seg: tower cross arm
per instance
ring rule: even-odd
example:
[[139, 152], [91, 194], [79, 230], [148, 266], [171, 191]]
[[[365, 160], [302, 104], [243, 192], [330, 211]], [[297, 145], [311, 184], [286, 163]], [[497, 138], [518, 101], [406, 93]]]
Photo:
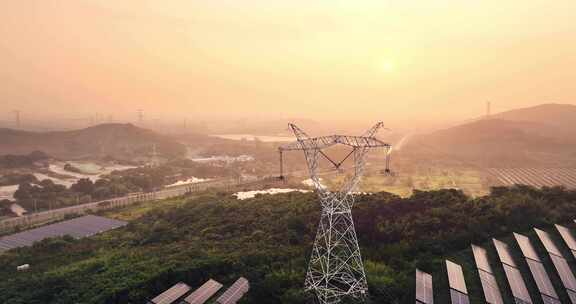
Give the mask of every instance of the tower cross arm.
[[311, 138], [307, 138], [303, 139], [280, 146], [279, 150], [283, 151], [323, 149], [338, 144], [344, 145], [357, 148], [364, 147], [374, 148], [379, 147], [390, 147], [390, 144], [384, 142], [374, 137], [360, 136], [334, 135], [330, 136], [326, 136]]

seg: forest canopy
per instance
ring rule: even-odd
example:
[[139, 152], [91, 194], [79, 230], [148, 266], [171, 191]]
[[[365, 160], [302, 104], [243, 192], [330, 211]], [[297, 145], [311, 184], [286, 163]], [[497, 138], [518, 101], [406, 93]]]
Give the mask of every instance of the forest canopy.
[[[181, 280], [195, 287], [212, 278], [228, 284], [240, 276], [248, 277], [252, 288], [242, 303], [289, 303], [306, 303], [307, 295], [302, 292], [303, 280], [320, 211], [315, 193], [293, 193], [274, 195], [259, 195], [252, 199], [240, 201], [228, 194], [215, 192], [193, 197], [149, 203], [103, 214], [114, 218], [137, 213], [144, 207], [150, 210], [133, 219], [127, 227], [87, 239], [75, 240], [68, 238], [45, 240], [30, 248], [16, 249], [0, 256], [0, 303], [141, 303]], [[483, 243], [491, 238], [529, 230], [534, 226], [547, 227], [554, 223], [568, 223], [576, 213], [576, 193], [559, 187], [538, 189], [519, 186], [511, 188], [493, 188], [489, 196], [469, 198], [458, 190], [416, 191], [410, 198], [402, 198], [385, 192], [359, 196], [353, 212], [368, 279], [371, 303], [413, 303], [413, 274], [416, 267], [435, 272], [441, 265], [441, 259], [468, 248], [472, 242]], [[14, 267], [26, 263], [32, 264], [31, 272], [17, 273]]]

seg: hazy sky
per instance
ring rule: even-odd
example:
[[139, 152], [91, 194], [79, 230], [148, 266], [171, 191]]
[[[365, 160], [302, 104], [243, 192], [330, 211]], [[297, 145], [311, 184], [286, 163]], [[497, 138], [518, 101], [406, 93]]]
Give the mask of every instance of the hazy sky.
[[576, 77], [576, 1], [524, 0], [389, 0], [247, 0], [7, 0], [0, 3], [0, 109], [4, 114], [16, 108], [29, 113], [41, 111], [56, 115], [96, 112], [130, 116], [140, 107], [148, 113], [179, 116], [199, 116], [219, 114], [226, 116], [259, 116], [324, 118], [381, 119], [397, 123], [466, 119], [484, 113], [485, 101], [491, 100], [495, 111], [547, 102], [576, 103], [574, 84]]

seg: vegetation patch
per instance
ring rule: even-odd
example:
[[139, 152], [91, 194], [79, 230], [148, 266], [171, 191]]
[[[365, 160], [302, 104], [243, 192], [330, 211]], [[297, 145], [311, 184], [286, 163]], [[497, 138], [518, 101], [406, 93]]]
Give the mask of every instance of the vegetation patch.
[[[132, 206], [109, 215], [134, 219], [125, 227], [87, 239], [78, 240], [64, 239], [46, 240], [32, 247], [13, 250], [0, 256], [0, 303], [141, 303], [181, 280], [196, 287], [211, 277], [228, 285], [241, 275], [247, 277], [253, 286], [242, 303], [292, 303], [308, 303], [307, 295], [302, 292], [307, 263], [319, 218], [320, 207], [315, 193], [292, 193], [259, 196], [240, 202], [226, 193], [209, 193], [200, 196]], [[554, 223], [568, 223], [576, 213], [576, 192], [560, 188], [498, 187], [485, 197], [470, 198], [458, 190], [416, 191], [407, 199], [384, 192], [359, 196], [354, 211], [355, 222], [369, 283], [371, 303], [413, 303], [414, 271], [417, 267], [434, 274], [436, 292], [440, 295], [448, 288], [442, 272], [443, 259], [448, 258], [464, 264], [466, 275], [472, 275], [473, 260], [469, 249], [470, 243], [487, 244], [491, 237], [504, 238], [514, 231], [526, 234], [533, 226], [546, 227]], [[16, 266], [28, 263], [32, 266], [29, 272], [16, 272]], [[471, 286], [472, 299], [478, 299], [478, 292]], [[125, 215], [130, 210], [139, 216]], [[160, 204], [150, 209], [146, 204]]]

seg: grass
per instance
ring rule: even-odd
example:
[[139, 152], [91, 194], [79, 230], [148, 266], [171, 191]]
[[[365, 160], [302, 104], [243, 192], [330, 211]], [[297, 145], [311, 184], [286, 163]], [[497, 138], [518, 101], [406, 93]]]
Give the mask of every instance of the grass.
[[[387, 176], [375, 171], [367, 172], [361, 181], [358, 191], [363, 192], [377, 192], [384, 191], [396, 194], [402, 197], [408, 197], [412, 194], [414, 189], [423, 190], [460, 189], [469, 195], [476, 197], [486, 195], [489, 191], [483, 171], [472, 168], [447, 168], [439, 167], [421, 168], [419, 167], [404, 171], [400, 171], [397, 176]], [[333, 188], [343, 182], [347, 174], [334, 174], [330, 175], [322, 176], [324, 182], [329, 188]]]
[[167, 209], [172, 208], [179, 207], [185, 204], [187, 200], [183, 200], [178, 197], [167, 199], [160, 200], [146, 201], [138, 203], [125, 207], [110, 210], [103, 212], [102, 216], [113, 218], [118, 220], [129, 221], [137, 219], [143, 216], [152, 210], [165, 208]]

